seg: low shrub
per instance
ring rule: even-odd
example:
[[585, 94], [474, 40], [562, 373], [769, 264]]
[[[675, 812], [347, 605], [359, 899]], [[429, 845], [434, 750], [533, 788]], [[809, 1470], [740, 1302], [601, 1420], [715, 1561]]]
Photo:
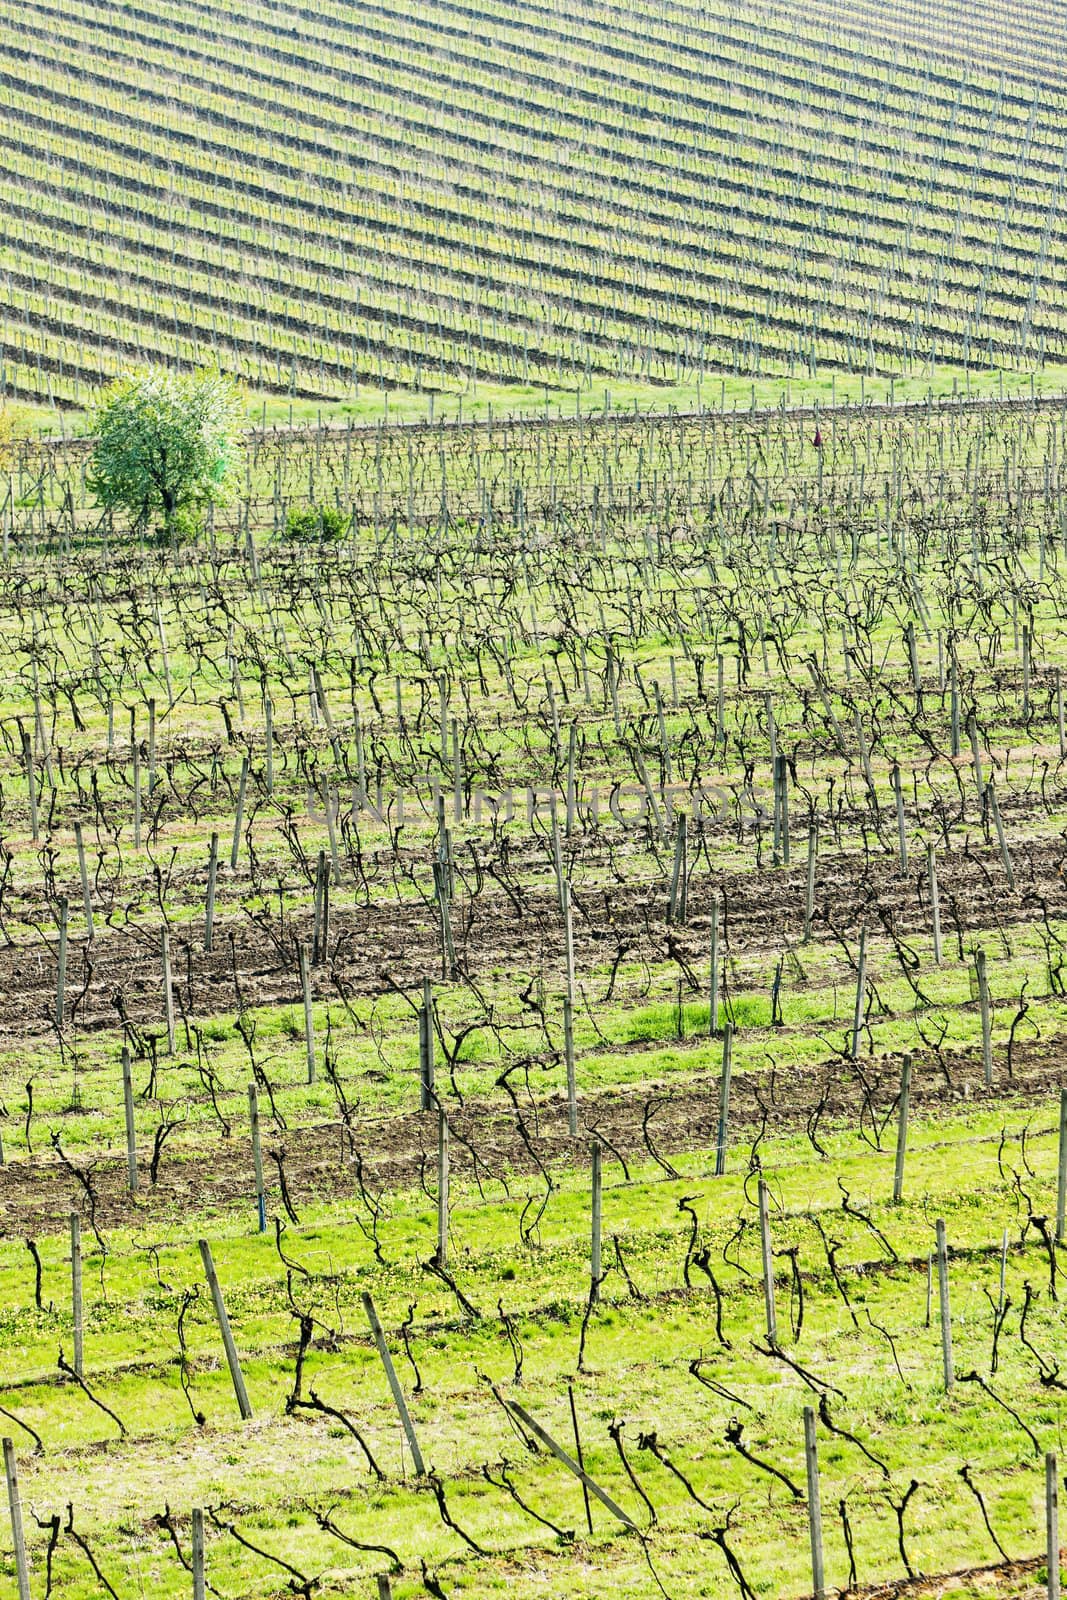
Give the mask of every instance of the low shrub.
[[300, 508], [294, 507], [288, 511], [284, 535], [287, 540], [298, 542], [332, 542], [341, 538], [347, 530], [348, 520], [337, 507], [328, 505], [312, 505]]

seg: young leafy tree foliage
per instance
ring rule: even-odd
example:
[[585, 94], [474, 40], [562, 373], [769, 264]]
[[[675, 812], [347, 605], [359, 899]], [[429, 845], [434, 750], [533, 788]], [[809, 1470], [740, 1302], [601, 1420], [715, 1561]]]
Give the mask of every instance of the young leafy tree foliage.
[[28, 416], [23, 410], [5, 401], [0, 401], [0, 470], [9, 471], [13, 463], [16, 441], [30, 432]]
[[226, 498], [231, 470], [237, 453], [243, 408], [236, 384], [217, 372], [183, 373], [153, 368], [118, 379], [104, 392], [90, 421], [94, 447], [89, 481], [94, 494], [105, 508], [130, 510], [140, 527], [158, 518], [160, 533], [170, 540], [192, 531], [205, 508]]

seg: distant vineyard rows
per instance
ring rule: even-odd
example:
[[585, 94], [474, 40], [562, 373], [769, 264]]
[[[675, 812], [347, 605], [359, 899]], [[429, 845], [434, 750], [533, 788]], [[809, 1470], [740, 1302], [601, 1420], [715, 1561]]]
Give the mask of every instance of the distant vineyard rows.
[[967, 15], [965, 48], [952, 7], [835, 8], [614, 6], [595, 0], [562, 10], [546, 4], [379, 3], [353, 8], [249, 5], [232, 17], [194, 0], [153, 0], [120, 9], [106, 0], [32, 1], [0, 19], [0, 268], [3, 274], [0, 374], [5, 392], [80, 403], [94, 384], [146, 355], [191, 364], [217, 359], [259, 389], [338, 399], [363, 384], [434, 388], [465, 375], [535, 385], [598, 381], [690, 382], [712, 372], [917, 371], [934, 362], [989, 367], [1067, 358], [1067, 226], [1062, 215], [1067, 97], [1062, 71], [1043, 43], [1053, 26], [1041, 5]]

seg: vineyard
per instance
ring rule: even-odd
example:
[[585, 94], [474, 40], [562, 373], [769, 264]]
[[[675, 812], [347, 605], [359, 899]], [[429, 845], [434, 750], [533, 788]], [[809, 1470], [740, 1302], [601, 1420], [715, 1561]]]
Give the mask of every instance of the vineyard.
[[[164, 550], [91, 503], [84, 441], [19, 443], [0, 527], [0, 985], [0, 1420], [13, 1522], [0, 1516], [1, 1587], [22, 1600], [199, 1596], [568, 1596], [1047, 1595], [1067, 1378], [1062, 1362], [1067, 1132], [1060, 1088], [1067, 1021], [1067, 740], [1061, 672], [1067, 604], [1067, 409], [1060, 402], [960, 403], [450, 426], [254, 430], [244, 440], [241, 492], [191, 544]], [[313, 504], [344, 512], [345, 536], [311, 552], [283, 538], [289, 512]]]
[[983, 6], [845, 3], [667, 6], [662, 0], [462, 3], [248, 4], [232, 12], [196, 1], [28, 0], [0, 17], [0, 270], [3, 278], [0, 387], [7, 397], [82, 406], [100, 381], [145, 358], [198, 366], [214, 360], [258, 391], [349, 402], [365, 389], [440, 392], [481, 380], [534, 400], [543, 388], [698, 383], [722, 374], [912, 373], [1022, 368], [1067, 361], [1066, 77], [1049, 0]]

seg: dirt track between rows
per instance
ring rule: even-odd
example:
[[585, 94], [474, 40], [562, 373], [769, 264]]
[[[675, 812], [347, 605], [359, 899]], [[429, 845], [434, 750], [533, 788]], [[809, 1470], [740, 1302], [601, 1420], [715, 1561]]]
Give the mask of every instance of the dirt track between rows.
[[[659, 1160], [665, 1178], [673, 1157], [694, 1149], [713, 1150], [718, 1128], [717, 1075], [699, 1090], [685, 1084], [644, 1085], [582, 1098], [577, 1141], [569, 1137], [565, 1097], [531, 1098], [514, 1078], [519, 1110], [497, 1098], [449, 1105], [452, 1171], [457, 1181], [481, 1181], [488, 1194], [529, 1193], [531, 1180], [543, 1186], [540, 1167], [587, 1160], [588, 1142], [599, 1137], [616, 1178], [622, 1165]], [[263, 1136], [268, 1182], [277, 1209], [277, 1175], [269, 1151], [281, 1150], [293, 1206], [357, 1195], [357, 1154], [370, 1192], [410, 1189], [435, 1182], [436, 1113], [413, 1112], [278, 1129], [263, 1114]], [[818, 1072], [778, 1068], [733, 1078], [729, 1166], [735, 1172], [747, 1170], [753, 1145], [764, 1126], [766, 1137], [807, 1131], [814, 1159], [820, 1139], [836, 1127], [863, 1127], [867, 1136], [891, 1151], [899, 1062], [888, 1060], [863, 1063], [860, 1073], [846, 1062], [831, 1062]], [[135, 1199], [126, 1192], [126, 1154], [116, 1149], [94, 1158], [75, 1155], [73, 1165], [90, 1180], [96, 1200], [96, 1221], [103, 1230], [195, 1210], [208, 1214], [246, 1201], [251, 1213], [255, 1205], [251, 1149], [242, 1122], [227, 1139], [210, 1124], [211, 1141], [167, 1145], [154, 1187], [142, 1161], [141, 1190]], [[993, 1089], [985, 1089], [979, 1058], [945, 1053], [942, 1064], [917, 1057], [913, 1070], [911, 1104], [914, 1115], [956, 1112], [987, 1103], [1034, 1108], [1034, 1131], [1056, 1125], [1059, 1088], [1067, 1079], [1066, 1037], [1017, 1047], [1012, 1081], [999, 1064]], [[63, 1227], [72, 1207], [90, 1215], [85, 1185], [50, 1152], [0, 1167], [0, 1238], [55, 1233]]]
[[[617, 957], [655, 962], [678, 958], [699, 974], [707, 965], [707, 930], [713, 890], [720, 891], [724, 907], [722, 949], [737, 961], [799, 945], [803, 929], [805, 867], [695, 877], [689, 892], [689, 926], [669, 930], [665, 921], [666, 884], [580, 884], [573, 889], [577, 971], [608, 970]], [[309, 921], [263, 913], [219, 919], [211, 955], [203, 953], [199, 924], [175, 924], [172, 933], [174, 984], [178, 1010], [196, 1018], [300, 999], [294, 943], [310, 937]], [[328, 959], [314, 979], [317, 996], [375, 997], [396, 984], [414, 993], [426, 975], [441, 976], [440, 931], [434, 907], [393, 900], [332, 912]], [[941, 914], [946, 950], [971, 934], [1036, 921], [1042, 901], [1050, 918], [1067, 915], [1063, 841], [1031, 839], [1012, 848], [1018, 891], [1010, 893], [997, 852], [988, 845], [944, 855], [939, 862]], [[121, 1026], [123, 1012], [136, 1027], [161, 1025], [161, 936], [147, 919], [106, 931], [90, 943], [72, 939], [67, 985], [69, 1014], [78, 1030], [90, 1032]], [[563, 927], [552, 894], [539, 888], [513, 897], [487, 879], [480, 893], [453, 900], [453, 930], [459, 967], [476, 978], [498, 967], [511, 976], [562, 969]], [[864, 922], [875, 939], [891, 926], [898, 940], [930, 937], [924, 863], [912, 863], [908, 879], [901, 879], [886, 856], [820, 856], [815, 902], [814, 936], [834, 936], [852, 952]], [[0, 991], [5, 997], [0, 1042], [55, 1038], [55, 945], [21, 942], [0, 949]]]

